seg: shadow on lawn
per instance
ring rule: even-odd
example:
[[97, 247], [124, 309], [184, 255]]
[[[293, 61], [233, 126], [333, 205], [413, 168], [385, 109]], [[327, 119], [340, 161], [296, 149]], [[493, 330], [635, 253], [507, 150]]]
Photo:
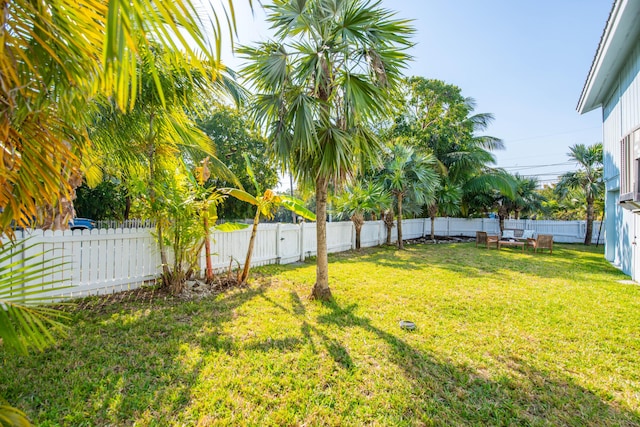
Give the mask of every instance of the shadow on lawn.
[[[46, 421], [61, 425], [130, 425], [134, 422], [146, 426], [150, 420], [159, 425], [167, 424], [188, 405], [192, 397], [192, 388], [198, 381], [204, 362], [203, 354], [190, 357], [185, 353], [191, 348], [202, 348], [209, 351], [233, 354], [236, 348], [234, 341], [222, 331], [223, 325], [235, 318], [235, 310], [265, 291], [265, 286], [221, 294], [213, 301], [166, 301], [152, 303], [116, 304], [94, 322], [91, 311], [79, 312], [73, 322], [86, 325], [54, 347], [26, 359], [5, 359], [16, 364], [0, 373], [0, 394], [26, 412], [36, 426]], [[137, 315], [135, 319], [127, 318], [133, 313]], [[198, 334], [204, 328], [208, 333]], [[0, 353], [0, 363], [5, 355]]]
[[438, 424], [449, 425], [479, 424], [488, 425], [518, 425], [547, 424], [549, 419], [557, 420], [553, 424], [578, 425], [598, 425], [635, 426], [640, 424], [640, 414], [633, 412], [624, 411], [604, 401], [593, 393], [574, 383], [569, 378], [558, 378], [549, 373], [538, 370], [525, 361], [514, 358], [499, 361], [508, 367], [512, 375], [491, 379], [474, 369], [462, 366], [456, 366], [446, 361], [438, 360], [434, 354], [426, 353], [411, 347], [401, 338], [372, 325], [369, 319], [353, 314], [358, 305], [342, 306], [334, 301], [326, 304], [333, 312], [318, 317], [318, 323], [332, 324], [342, 327], [359, 327], [375, 335], [386, 343], [391, 350], [390, 361], [404, 371], [406, 379], [412, 383], [417, 401], [411, 403], [416, 414], [422, 413]]
[[[403, 339], [410, 332], [391, 333], [376, 326], [367, 317], [357, 314], [357, 304], [345, 305], [335, 301], [323, 305], [330, 311], [311, 321], [305, 305], [296, 292], [290, 291], [288, 304], [270, 298], [264, 285], [217, 296], [215, 300], [156, 304], [152, 309], [143, 304], [115, 306], [93, 323], [90, 312], [83, 313], [77, 322], [87, 324], [57, 346], [23, 361], [4, 360], [1, 353], [0, 394], [32, 416], [35, 422], [45, 420], [65, 425], [86, 425], [89, 415], [96, 425], [143, 423], [149, 420], [169, 422], [189, 406], [201, 376], [207, 354], [221, 353], [232, 357], [239, 351], [290, 352], [307, 345], [315, 353], [326, 352], [339, 369], [357, 374], [360, 368], [341, 337], [345, 328], [359, 328], [378, 338], [389, 350], [381, 364], [390, 363], [398, 367], [413, 391], [406, 401], [390, 403], [396, 411], [408, 414], [407, 419], [431, 419], [435, 424], [450, 425], [516, 425], [547, 424], [550, 418], [554, 424], [575, 425], [640, 425], [640, 417], [637, 413], [619, 408], [558, 373], [542, 371], [525, 361], [506, 354], [497, 361], [509, 373], [499, 377], [491, 376], [470, 367], [455, 365], [433, 353], [414, 348]], [[225, 325], [236, 320], [236, 309], [257, 297], [287, 313], [299, 328], [299, 334], [243, 344], [224, 332]], [[483, 268], [492, 268], [498, 258], [513, 262], [513, 254], [491, 251], [479, 260], [464, 261], [466, 252], [476, 250], [471, 244], [450, 253], [412, 246], [408, 257], [414, 267], [423, 262], [432, 262], [440, 268], [462, 268], [463, 274], [480, 274]], [[563, 256], [559, 255], [527, 256], [527, 263], [540, 268], [544, 274], [562, 277], [572, 258], [582, 256], [570, 250]], [[379, 257], [386, 257], [385, 262], [404, 266], [406, 260], [393, 260], [389, 252], [379, 255], [374, 252], [362, 256], [365, 262], [378, 262]], [[204, 354], [186, 357], [191, 348], [201, 348]], [[587, 256], [587, 262], [598, 266], [598, 261]], [[133, 320], [123, 314], [137, 313]], [[514, 263], [526, 264], [517, 258]]]
[[[586, 282], [591, 281], [593, 272], [605, 272], [619, 275], [621, 279], [627, 276], [607, 263], [602, 254], [595, 248], [576, 245], [556, 244], [551, 254], [547, 251], [535, 253], [529, 250], [523, 253], [520, 249], [508, 248], [500, 250], [473, 247], [473, 244], [456, 244], [448, 247], [444, 245], [414, 245], [404, 251], [410, 256], [396, 259], [390, 258], [383, 258], [374, 262], [394, 268], [404, 268], [405, 262], [409, 265], [409, 269], [424, 269], [426, 265], [451, 271], [458, 274], [462, 274], [469, 278], [485, 277], [486, 274], [500, 274], [506, 270], [519, 272], [543, 278], [565, 278], [569, 270], [573, 276]], [[369, 262], [379, 255], [373, 254], [364, 258]]]
[[293, 351], [305, 344], [309, 346], [315, 354], [318, 350], [313, 339], [314, 335], [318, 337], [322, 345], [337, 365], [345, 369], [350, 370], [354, 367], [354, 363], [346, 347], [340, 343], [337, 339], [329, 337], [324, 331], [312, 325], [304, 319], [306, 312], [306, 308], [295, 291], [290, 291], [290, 298], [292, 305], [292, 309], [285, 307], [272, 299], [263, 293], [259, 295], [264, 300], [283, 311], [299, 319], [303, 319], [300, 329], [301, 334], [304, 338], [304, 340], [294, 338], [286, 339], [289, 343], [283, 343], [284, 340], [269, 340], [251, 344], [245, 347], [245, 349], [266, 351], [277, 349], [287, 351]]
[[[341, 332], [345, 328], [360, 328], [376, 336], [385, 343], [391, 351], [388, 361], [401, 368], [407, 381], [412, 385], [414, 401], [405, 401], [406, 408], [393, 408], [406, 414], [414, 414], [408, 419], [428, 419], [439, 425], [545, 425], [551, 419], [554, 425], [595, 425], [635, 426], [640, 424], [640, 415], [634, 412], [625, 411], [606, 401], [569, 379], [536, 369], [524, 360], [508, 356], [500, 357], [498, 361], [510, 374], [489, 379], [489, 375], [469, 367], [455, 365], [445, 360], [440, 360], [433, 354], [415, 349], [400, 337], [374, 326], [368, 318], [355, 314], [357, 304], [345, 306], [333, 301], [323, 304], [332, 311], [317, 318], [318, 326], [314, 326], [303, 319], [300, 329], [306, 343], [315, 352], [319, 351], [314, 342], [314, 336], [318, 337], [322, 345], [339, 367], [354, 371], [358, 369], [347, 349], [339, 340], [322, 331], [321, 325], [335, 325]], [[299, 319], [306, 317], [306, 309], [296, 292], [290, 291], [291, 308], [285, 307], [264, 294], [259, 295], [267, 302]], [[277, 348], [281, 351], [292, 351], [304, 344], [299, 339], [282, 348], [280, 342], [261, 343], [265, 351]]]

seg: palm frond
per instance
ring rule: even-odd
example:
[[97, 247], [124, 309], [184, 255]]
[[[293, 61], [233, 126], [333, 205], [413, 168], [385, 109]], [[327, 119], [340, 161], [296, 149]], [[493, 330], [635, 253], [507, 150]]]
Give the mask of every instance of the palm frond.
[[0, 337], [6, 347], [24, 354], [32, 347], [42, 350], [56, 340], [52, 332], [63, 333], [66, 328], [61, 321], [67, 318], [65, 314], [59, 311], [48, 307], [44, 304], [53, 302], [53, 298], [46, 294], [52, 290], [68, 288], [71, 286], [60, 286], [60, 281], [50, 279], [53, 273], [63, 268], [64, 264], [61, 259], [55, 259], [51, 262], [44, 262], [44, 253], [30, 254], [36, 246], [27, 244], [22, 244], [6, 243], [0, 247]]

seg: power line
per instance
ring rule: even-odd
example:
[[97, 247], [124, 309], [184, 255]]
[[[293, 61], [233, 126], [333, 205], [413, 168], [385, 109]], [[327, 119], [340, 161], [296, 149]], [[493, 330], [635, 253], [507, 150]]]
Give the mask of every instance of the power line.
[[566, 161], [568, 162], [549, 164], [538, 165], [514, 166], [503, 166], [502, 169], [511, 169], [522, 170], [527, 169], [540, 168], [558, 166], [564, 166], [575, 163], [571, 161]]

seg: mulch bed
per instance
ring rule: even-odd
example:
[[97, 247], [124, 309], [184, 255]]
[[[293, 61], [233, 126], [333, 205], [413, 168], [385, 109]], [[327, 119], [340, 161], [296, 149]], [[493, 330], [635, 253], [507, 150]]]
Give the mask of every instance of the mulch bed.
[[420, 244], [433, 244], [456, 243], [462, 243], [475, 242], [475, 237], [459, 236], [438, 236], [436, 235], [434, 239], [431, 239], [430, 236], [427, 236], [419, 238], [406, 240], [404, 241], [405, 245]]
[[57, 308], [67, 312], [88, 311], [100, 313], [106, 312], [108, 308], [114, 305], [125, 306], [129, 304], [148, 304], [160, 301], [179, 303], [186, 300], [193, 300], [221, 293], [229, 289], [239, 287], [235, 278], [219, 276], [210, 284], [197, 280], [188, 281], [182, 293], [173, 296], [167, 289], [155, 285], [143, 286], [139, 288], [102, 295], [87, 297], [74, 300], [69, 304], [62, 305]]

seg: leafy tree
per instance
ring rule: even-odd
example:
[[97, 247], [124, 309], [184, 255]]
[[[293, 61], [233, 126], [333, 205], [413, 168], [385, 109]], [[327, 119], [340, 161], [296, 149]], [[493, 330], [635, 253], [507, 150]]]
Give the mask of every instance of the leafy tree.
[[394, 195], [397, 215], [398, 248], [403, 249], [402, 229], [403, 203], [412, 203], [417, 207], [431, 203], [435, 195], [435, 191], [438, 181], [438, 177], [434, 170], [435, 159], [430, 155], [420, 153], [410, 146], [397, 142], [390, 150], [385, 161], [385, 167], [381, 173], [380, 177], [385, 187]]
[[[270, 156], [266, 155], [267, 143], [264, 138], [256, 131], [251, 131], [251, 126], [239, 110], [221, 105], [217, 105], [210, 113], [205, 113], [202, 118], [197, 120], [198, 126], [215, 142], [216, 155], [219, 159], [223, 160], [225, 164], [238, 179], [242, 187], [248, 192], [254, 194], [258, 192], [253, 182], [245, 172], [245, 161], [243, 156], [248, 156], [253, 166], [254, 175], [261, 188], [274, 188], [278, 183], [278, 176], [275, 164]], [[227, 199], [217, 212], [221, 218], [232, 219], [250, 218], [254, 214], [250, 205], [235, 199]], [[236, 184], [214, 176], [211, 184], [217, 187], [228, 187]]]
[[431, 219], [431, 238], [434, 238], [434, 222], [437, 215], [454, 215], [465, 210], [464, 201], [464, 194], [489, 185], [509, 192], [511, 188], [510, 184], [504, 180], [502, 174], [496, 173], [488, 166], [495, 163], [495, 159], [491, 151], [504, 148], [502, 141], [495, 137], [477, 134], [486, 129], [493, 119], [493, 115], [488, 113], [473, 114], [475, 107], [475, 102], [472, 98], [464, 97], [459, 87], [438, 80], [419, 77], [412, 77], [406, 80], [404, 104], [393, 128], [392, 134], [411, 138], [416, 147], [428, 151], [435, 157], [440, 183], [436, 188], [436, 194], [427, 208], [427, 212]]
[[586, 231], [584, 245], [590, 245], [592, 240], [594, 214], [596, 201], [604, 197], [603, 164], [603, 153], [602, 142], [589, 146], [580, 143], [570, 147], [569, 158], [577, 163], [579, 170], [572, 172], [568, 172], [561, 176], [556, 188], [556, 190], [560, 196], [567, 197], [572, 190], [577, 191], [584, 196], [586, 204]]
[[351, 183], [344, 188], [333, 200], [334, 209], [338, 216], [349, 218], [354, 224], [356, 236], [356, 250], [361, 249], [361, 231], [365, 221], [365, 216], [373, 216], [390, 208], [391, 204], [391, 195], [380, 183], [368, 182], [364, 182], [359, 180]]
[[[570, 190], [565, 197], [561, 197], [559, 193], [556, 189], [557, 184], [546, 185], [538, 191], [544, 200], [541, 204], [541, 208], [534, 213], [540, 218], [556, 220], [579, 220], [586, 217], [586, 202], [583, 194], [575, 190]], [[599, 212], [602, 212], [603, 208], [600, 204], [596, 203]]]
[[92, 188], [85, 184], [82, 185], [76, 190], [77, 196], [74, 202], [74, 207], [76, 212], [76, 216], [90, 218], [98, 220], [114, 219], [119, 220], [124, 219], [127, 205], [127, 191], [123, 186], [110, 180], [106, 180], [101, 182], [96, 186]]
[[268, 7], [268, 19], [275, 31], [275, 39], [240, 50], [250, 62], [243, 71], [256, 88], [257, 94], [253, 103], [256, 120], [267, 128], [270, 150], [275, 156], [282, 170], [292, 171], [298, 181], [315, 184], [317, 211], [317, 276], [311, 297], [323, 300], [332, 298], [328, 282], [328, 263], [326, 233], [327, 195], [330, 182], [340, 183], [355, 171], [362, 160], [377, 156], [380, 144], [371, 130], [371, 124], [388, 115], [401, 77], [401, 71], [408, 57], [405, 51], [410, 45], [408, 38], [413, 32], [407, 21], [397, 20], [390, 11], [380, 8], [379, 3], [360, 0], [281, 0]]

